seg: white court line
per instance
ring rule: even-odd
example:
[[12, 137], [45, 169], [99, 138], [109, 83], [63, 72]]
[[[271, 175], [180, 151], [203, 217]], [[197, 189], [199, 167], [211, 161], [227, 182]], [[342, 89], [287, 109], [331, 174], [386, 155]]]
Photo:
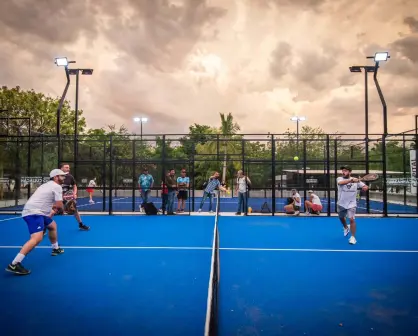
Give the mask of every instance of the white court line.
[[[333, 253], [337, 252], [352, 253], [418, 253], [418, 250], [367, 250], [333, 249], [307, 249], [287, 248], [289, 249], [281, 248], [226, 248], [224, 247], [219, 250], [246, 251], [287, 252], [329, 252]], [[170, 246], [61, 246], [62, 248], [67, 249], [103, 249], [116, 250], [120, 249], [129, 250], [145, 250], [149, 249], [156, 250], [212, 250], [214, 247], [186, 247], [178, 246], [180, 247]], [[20, 249], [22, 246], [0, 246], [0, 249]], [[35, 248], [46, 249], [51, 249], [51, 246], [38, 246]]]
[[14, 217], [5, 219], [0, 219], [0, 222], [8, 221], [11, 220], [23, 218], [20, 216], [16, 216], [18, 217]]

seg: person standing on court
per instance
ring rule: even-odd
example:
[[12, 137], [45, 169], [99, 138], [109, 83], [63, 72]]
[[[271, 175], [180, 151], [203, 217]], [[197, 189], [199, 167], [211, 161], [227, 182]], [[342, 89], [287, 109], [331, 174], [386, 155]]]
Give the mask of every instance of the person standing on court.
[[26, 223], [30, 234], [30, 238], [23, 246], [12, 262], [7, 266], [6, 271], [19, 275], [28, 275], [31, 271], [23, 267], [22, 262], [25, 257], [42, 241], [44, 229], [47, 229], [52, 248], [52, 256], [56, 256], [65, 252], [59, 246], [57, 238], [57, 227], [56, 223], [52, 218], [54, 214], [63, 211], [63, 192], [62, 185], [67, 174], [63, 171], [59, 169], [55, 169], [50, 172], [50, 181], [43, 184], [36, 190], [26, 203], [23, 209], [22, 214], [23, 219]]
[[241, 208], [243, 212], [245, 214], [246, 214], [248, 210], [248, 194], [249, 186], [251, 185], [251, 181], [248, 176], [245, 175], [241, 169], [237, 173], [236, 190], [238, 197], [238, 209], [236, 215], [241, 215]]
[[149, 202], [149, 195], [151, 191], [152, 187], [153, 189], [154, 180], [153, 176], [149, 173], [147, 168], [143, 168], [143, 173], [139, 176], [138, 181], [139, 190], [141, 195], [142, 201], [142, 205], [141, 203], [140, 208], [141, 212], [144, 207], [144, 203], [145, 204]]
[[168, 191], [167, 211], [167, 215], [174, 215], [174, 201], [177, 189], [177, 181], [175, 175], [175, 171], [174, 169], [170, 169], [168, 176], [166, 178], [166, 183]]
[[[76, 182], [74, 178], [70, 173], [70, 165], [67, 163], [61, 163], [60, 168], [60, 169], [66, 173], [66, 174], [63, 185], [62, 186], [63, 190], [64, 198], [66, 193], [72, 193], [72, 198], [77, 201], [77, 194], [78, 190]], [[77, 207], [74, 215], [79, 225], [79, 229], [83, 231], [87, 231], [90, 230], [90, 227], [83, 224], [79, 213]], [[68, 200], [64, 200], [64, 206]]]
[[215, 172], [209, 179], [209, 180], [204, 190], [203, 196], [198, 210], [199, 214], [202, 210], [202, 208], [206, 199], [209, 197], [210, 202], [209, 203], [209, 213], [213, 213], [212, 209], [212, 205], [213, 193], [215, 189], [218, 189], [222, 191], [226, 191], [226, 187], [225, 189], [221, 184], [219, 180], [220, 175], [219, 172]]
[[[337, 203], [339, 219], [343, 226], [344, 230], [344, 236], [347, 236], [351, 230], [351, 236], [349, 239], [349, 244], [356, 244], [356, 226], [355, 217], [357, 205], [357, 191], [359, 187], [364, 191], [368, 191], [368, 186], [356, 178], [351, 177], [352, 170], [350, 166], [345, 165], [340, 168], [341, 170], [342, 176], [337, 178], [338, 198]], [[348, 216], [350, 223], [350, 228], [346, 222], [346, 217]]]
[[86, 190], [89, 194], [90, 199], [89, 202], [90, 204], [94, 204], [95, 203], [93, 199], [94, 189], [95, 188], [97, 187], [96, 181], [96, 177], [93, 178], [93, 179], [89, 181], [88, 188], [87, 186]]
[[189, 177], [186, 176], [186, 170], [182, 168], [181, 173], [181, 177], [180, 175], [177, 179], [178, 195], [177, 193], [178, 203], [177, 212], [179, 213], [184, 212], [185, 206], [186, 201], [188, 197], [188, 190], [190, 181]]

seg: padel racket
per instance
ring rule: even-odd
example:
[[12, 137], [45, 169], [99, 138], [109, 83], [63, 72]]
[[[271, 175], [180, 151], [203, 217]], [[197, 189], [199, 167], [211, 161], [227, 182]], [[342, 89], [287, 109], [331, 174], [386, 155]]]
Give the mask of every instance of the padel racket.
[[65, 208], [65, 212], [70, 215], [74, 214], [76, 211], [76, 204], [75, 200], [70, 200], [66, 203]]
[[359, 178], [360, 181], [368, 182], [372, 182], [377, 180], [378, 178], [379, 180], [379, 175], [374, 173], [370, 173], [372, 174], [367, 174], [364, 176]]
[[74, 195], [73, 191], [70, 190], [70, 191], [65, 192], [63, 195], [63, 200], [68, 201], [72, 200], [74, 199]]

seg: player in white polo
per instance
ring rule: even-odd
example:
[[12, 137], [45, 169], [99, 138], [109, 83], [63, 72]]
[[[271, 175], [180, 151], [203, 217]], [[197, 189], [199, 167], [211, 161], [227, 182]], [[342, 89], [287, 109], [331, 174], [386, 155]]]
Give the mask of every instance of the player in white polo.
[[64, 181], [66, 173], [59, 169], [55, 169], [50, 172], [50, 180], [39, 187], [29, 199], [25, 205], [21, 215], [27, 224], [30, 235], [30, 239], [23, 246], [20, 251], [6, 269], [9, 272], [20, 275], [27, 275], [31, 273], [21, 265], [23, 260], [42, 240], [44, 228], [48, 229], [50, 241], [52, 245], [52, 257], [61, 254], [65, 251], [59, 247], [57, 239], [57, 226], [55, 222], [52, 218], [54, 214], [63, 211], [63, 197], [62, 184]]
[[[359, 187], [364, 191], [368, 191], [368, 186], [361, 182], [356, 178], [351, 177], [351, 167], [345, 165], [340, 168], [342, 172], [342, 176], [337, 178], [338, 194], [338, 199], [337, 203], [338, 211], [339, 218], [344, 228], [344, 236], [347, 236], [351, 230], [351, 236], [349, 239], [349, 244], [356, 244], [356, 226], [355, 217], [357, 205], [357, 194]], [[350, 228], [346, 222], [346, 217], [348, 216], [350, 223]]]

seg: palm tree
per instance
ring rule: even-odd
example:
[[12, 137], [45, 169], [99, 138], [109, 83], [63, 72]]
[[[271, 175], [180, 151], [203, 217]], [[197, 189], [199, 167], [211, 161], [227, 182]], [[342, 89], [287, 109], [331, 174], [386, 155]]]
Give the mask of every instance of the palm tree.
[[222, 173], [222, 181], [226, 182], [227, 158], [228, 152], [235, 153], [237, 151], [237, 147], [235, 141], [230, 141], [234, 136], [240, 129], [240, 126], [235, 122], [234, 122], [232, 114], [230, 112], [226, 117], [224, 113], [220, 113], [221, 120], [220, 135], [221, 133], [220, 140], [224, 140], [221, 142], [224, 153], [224, 157]]

